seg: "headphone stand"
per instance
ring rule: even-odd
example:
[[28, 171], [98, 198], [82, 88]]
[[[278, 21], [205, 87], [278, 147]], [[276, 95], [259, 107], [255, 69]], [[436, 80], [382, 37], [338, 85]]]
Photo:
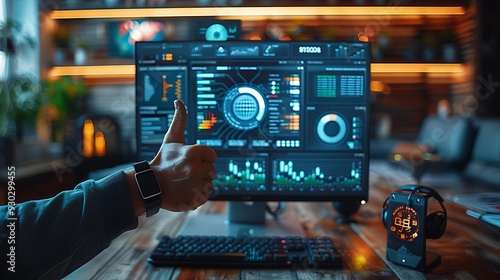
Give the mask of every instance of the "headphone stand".
[[[446, 210], [443, 204], [444, 200], [433, 188], [419, 185], [409, 185], [400, 187], [396, 192], [391, 193], [384, 203], [382, 208], [382, 220], [387, 230], [387, 245], [386, 256], [387, 260], [397, 264], [421, 271], [427, 271], [439, 264], [441, 261], [441, 256], [426, 249], [426, 239], [438, 239], [444, 234], [447, 222], [447, 217]], [[427, 213], [428, 201], [431, 197], [437, 200], [442, 209], [439, 211]]]

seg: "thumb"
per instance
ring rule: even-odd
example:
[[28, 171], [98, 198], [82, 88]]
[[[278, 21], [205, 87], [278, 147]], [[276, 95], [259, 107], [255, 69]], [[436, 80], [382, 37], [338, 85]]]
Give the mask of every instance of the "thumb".
[[187, 117], [186, 108], [182, 101], [178, 100], [174, 100], [174, 105], [176, 109], [172, 122], [165, 136], [164, 143], [179, 143], [186, 144], [184, 133], [186, 125], [186, 119]]

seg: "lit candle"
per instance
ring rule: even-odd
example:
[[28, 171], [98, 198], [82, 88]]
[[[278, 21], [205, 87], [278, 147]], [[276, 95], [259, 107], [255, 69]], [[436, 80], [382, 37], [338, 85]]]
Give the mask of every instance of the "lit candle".
[[101, 131], [98, 131], [95, 135], [95, 146], [96, 156], [101, 157], [105, 156], [106, 152], [106, 144], [105, 140], [104, 135]]
[[91, 158], [94, 154], [94, 126], [92, 121], [87, 119], [84, 124], [83, 129], [83, 155], [87, 158]]

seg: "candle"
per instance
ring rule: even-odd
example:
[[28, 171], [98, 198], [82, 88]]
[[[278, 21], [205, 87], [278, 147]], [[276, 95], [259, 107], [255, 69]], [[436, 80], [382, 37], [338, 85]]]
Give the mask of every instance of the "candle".
[[106, 152], [106, 143], [104, 135], [101, 131], [98, 131], [95, 135], [95, 148], [96, 156], [101, 157], [105, 156]]
[[83, 155], [87, 158], [91, 158], [94, 154], [94, 125], [92, 121], [87, 119], [84, 124], [83, 129]]

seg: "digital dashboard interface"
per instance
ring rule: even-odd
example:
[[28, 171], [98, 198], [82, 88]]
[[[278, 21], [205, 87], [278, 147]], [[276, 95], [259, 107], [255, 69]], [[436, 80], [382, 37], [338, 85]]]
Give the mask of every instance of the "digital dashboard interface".
[[239, 200], [312, 200], [367, 199], [368, 192], [370, 47], [368, 43], [352, 42], [302, 42], [227, 41], [223, 42], [137, 42], [135, 50], [136, 75], [137, 147], [139, 160], [151, 160], [155, 155], [172, 120], [174, 112], [173, 101], [180, 98], [188, 107], [188, 120], [185, 134], [187, 143], [208, 145], [217, 152], [215, 191], [210, 199]]

